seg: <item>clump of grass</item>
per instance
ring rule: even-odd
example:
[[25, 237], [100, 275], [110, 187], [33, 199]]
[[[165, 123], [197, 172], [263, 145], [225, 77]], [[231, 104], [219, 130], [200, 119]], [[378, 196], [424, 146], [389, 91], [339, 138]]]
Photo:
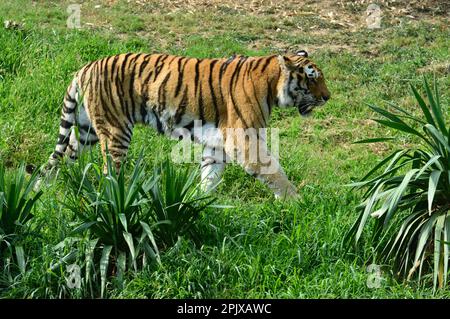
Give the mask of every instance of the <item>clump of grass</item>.
[[[380, 162], [363, 177], [360, 182], [351, 184], [359, 189], [366, 189], [362, 202], [358, 207], [360, 214], [346, 238], [348, 244], [359, 242], [370, 216], [375, 220], [375, 227], [373, 231], [373, 243], [377, 248], [381, 259], [391, 264], [397, 272], [410, 278], [419, 270], [419, 281], [422, 272], [432, 260], [434, 286], [445, 287], [447, 280], [450, 243], [450, 127], [446, 126], [445, 111], [441, 105], [436, 83], [433, 92], [424, 78], [424, 85], [428, 102], [419, 93], [416, 88], [412, 87], [413, 94], [422, 112], [422, 118], [415, 117], [401, 107], [391, 105], [398, 112], [393, 112], [371, 105], [373, 110], [384, 117], [376, 122], [419, 140], [419, 147], [412, 147], [395, 151]], [[381, 137], [360, 142], [368, 143], [391, 140], [392, 138]], [[387, 243], [382, 238], [387, 238]], [[416, 129], [421, 126], [422, 130]]]
[[[160, 263], [160, 247], [167, 248], [174, 244], [179, 236], [195, 236], [194, 225], [201, 212], [211, 205], [213, 200], [209, 195], [201, 193], [198, 187], [198, 171], [180, 170], [167, 161], [155, 168], [150, 176], [146, 175], [145, 166], [140, 155], [128, 179], [125, 173], [125, 166], [117, 172], [111, 159], [108, 155], [106, 176], [100, 166], [93, 163], [86, 163], [64, 168], [63, 175], [70, 191], [64, 204], [73, 212], [78, 223], [73, 230], [73, 238], [64, 241], [59, 248], [67, 244], [76, 246], [77, 258], [85, 272], [83, 283], [88, 295], [94, 297], [100, 289], [100, 297], [105, 297], [106, 286], [110, 278], [117, 289], [123, 287], [127, 273], [134, 274], [152, 263]], [[65, 257], [66, 261], [73, 260], [73, 251]]]
[[145, 194], [151, 204], [152, 216], [153, 221], [157, 226], [154, 231], [155, 235], [165, 247], [170, 247], [177, 241], [180, 236], [187, 236], [197, 241], [198, 239], [195, 222], [203, 211], [216, 200], [209, 195], [201, 192], [199, 180], [198, 171], [187, 168], [183, 169], [176, 168], [170, 161], [165, 160], [162, 164], [155, 168], [153, 176], [158, 178], [158, 183], [152, 183], [152, 185]]
[[34, 194], [33, 187], [37, 179], [37, 173], [33, 174], [30, 178], [26, 178], [25, 166], [21, 165], [18, 169], [6, 173], [4, 165], [0, 162], [0, 265], [2, 281], [11, 282], [15, 274], [25, 272], [26, 264], [25, 253], [23, 243], [30, 232], [29, 223], [33, 216], [32, 211], [35, 204], [42, 194], [42, 190]]

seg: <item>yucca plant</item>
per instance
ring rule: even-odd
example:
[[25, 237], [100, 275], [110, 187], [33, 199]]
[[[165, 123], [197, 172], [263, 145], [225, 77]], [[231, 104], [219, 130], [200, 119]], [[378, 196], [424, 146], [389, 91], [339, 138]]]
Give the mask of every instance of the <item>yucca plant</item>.
[[71, 191], [67, 197], [65, 204], [75, 215], [80, 222], [78, 226], [73, 230], [73, 234], [84, 234], [88, 232], [89, 236], [84, 241], [85, 246], [83, 251], [86, 271], [85, 283], [91, 286], [100, 278], [101, 295], [103, 298], [108, 276], [113, 275], [118, 279], [120, 284], [126, 271], [137, 271], [139, 267], [145, 266], [151, 260], [159, 261], [159, 252], [153, 234], [149, 225], [152, 221], [151, 212], [145, 205], [147, 201], [143, 195], [156, 181], [153, 177], [145, 178], [142, 156], [139, 158], [128, 180], [125, 176], [125, 166], [117, 173], [110, 156], [107, 156], [107, 174], [104, 175], [100, 166], [93, 163], [88, 163], [79, 167], [74, 166], [68, 167], [62, 172]]
[[23, 273], [25, 270], [25, 255], [22, 243], [25, 238], [29, 233], [28, 223], [33, 217], [32, 211], [33, 207], [43, 192], [33, 193], [33, 187], [37, 179], [37, 173], [33, 174], [30, 178], [27, 178], [24, 165], [21, 165], [18, 169], [7, 172], [4, 166], [0, 162], [0, 267], [3, 271], [3, 275], [11, 278], [12, 271], [11, 266], [12, 265]]
[[[425, 78], [424, 80], [426, 99], [411, 85], [412, 91], [422, 115], [416, 118], [403, 108], [393, 105], [394, 112], [374, 106], [369, 106], [372, 110], [381, 115], [383, 119], [375, 119], [378, 123], [410, 136], [417, 142], [415, 147], [396, 150], [381, 161], [358, 182], [350, 184], [358, 189], [365, 189], [362, 203], [358, 208], [360, 215], [344, 240], [347, 245], [358, 244], [370, 218], [375, 220], [373, 231], [372, 243], [377, 249], [380, 259], [384, 262], [391, 262], [397, 273], [409, 279], [416, 273], [420, 281], [423, 269], [432, 270], [434, 287], [444, 287], [447, 281], [450, 237], [450, 128], [446, 122], [448, 107], [442, 108], [436, 84], [434, 82], [434, 95]], [[359, 141], [363, 143], [371, 143], [392, 140], [392, 136]]]
[[198, 170], [191, 170], [188, 168], [176, 168], [169, 160], [165, 160], [160, 166], [154, 169], [154, 176], [159, 176], [159, 182], [154, 184], [146, 194], [150, 200], [153, 212], [152, 217], [156, 226], [154, 234], [165, 247], [171, 246], [177, 241], [179, 236], [188, 235], [195, 240], [198, 236], [196, 231], [194, 222], [199, 216], [202, 211], [211, 206], [215, 199], [207, 193], [201, 191], [199, 182], [200, 178]]
[[107, 159], [107, 174], [104, 175], [100, 166], [91, 162], [86, 162], [84, 157], [77, 165], [64, 167], [62, 174], [70, 191], [64, 203], [74, 214], [79, 223], [73, 231], [73, 237], [67, 239], [55, 248], [60, 250], [68, 245], [78, 248], [69, 252], [55, 267], [71, 263], [81, 255], [81, 263], [85, 273], [83, 280], [90, 296], [96, 296], [96, 287], [100, 287], [100, 296], [104, 297], [107, 281], [111, 277], [118, 288], [123, 286], [125, 273], [134, 273], [146, 266], [150, 262], [160, 263], [159, 247], [166, 248], [175, 243], [179, 236], [192, 235], [195, 221], [199, 215], [212, 201], [209, 197], [202, 194], [198, 188], [198, 172], [175, 168], [171, 162], [167, 161], [155, 168], [152, 175], [146, 176], [141, 154], [128, 178], [125, 174], [126, 170], [124, 165], [118, 173], [109, 155]]

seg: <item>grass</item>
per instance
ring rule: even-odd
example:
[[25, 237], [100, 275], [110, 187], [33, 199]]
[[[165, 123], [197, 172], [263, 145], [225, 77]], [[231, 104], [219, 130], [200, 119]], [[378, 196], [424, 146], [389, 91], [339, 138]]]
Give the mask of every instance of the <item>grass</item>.
[[[369, 119], [374, 117], [365, 103], [382, 104], [386, 99], [407, 108], [414, 115], [421, 111], [412, 107], [409, 85], [420, 86], [422, 69], [434, 74], [442, 93], [442, 105], [448, 105], [449, 95], [448, 63], [448, 26], [438, 14], [422, 14], [420, 22], [401, 15], [397, 20], [387, 16], [380, 31], [359, 26], [353, 31], [315, 14], [300, 14], [318, 9], [310, 3], [299, 9], [288, 0], [281, 8], [264, 5], [257, 8], [229, 5], [230, 1], [212, 2], [211, 7], [175, 7], [164, 2], [140, 1], [143, 5], [118, 1], [82, 1], [82, 30], [66, 29], [66, 8], [70, 1], [34, 2], [21, 0], [0, 2], [0, 21], [9, 20], [25, 23], [22, 29], [0, 29], [0, 160], [9, 168], [17, 167], [22, 162], [40, 165], [46, 161], [56, 142], [61, 100], [73, 73], [89, 61], [120, 52], [165, 52], [201, 57], [224, 57], [234, 53], [257, 55], [307, 48], [315, 61], [324, 71], [333, 98], [310, 118], [300, 118], [296, 110], [275, 110], [270, 125], [280, 129], [280, 151], [281, 163], [301, 194], [297, 203], [276, 202], [267, 187], [245, 174], [241, 168], [234, 165], [227, 166], [223, 182], [217, 191], [218, 203], [235, 207], [218, 210], [210, 209], [201, 216], [199, 227], [202, 246], [183, 238], [161, 256], [161, 266], [153, 265], [128, 280], [123, 290], [110, 290], [110, 296], [118, 298], [154, 297], [159, 298], [205, 297], [224, 298], [409, 298], [450, 297], [448, 288], [433, 294], [432, 280], [399, 282], [388, 267], [382, 267], [383, 279], [378, 289], [368, 288], [367, 262], [374, 254], [368, 244], [354, 255], [346, 255], [340, 247], [344, 235], [357, 217], [356, 207], [362, 197], [342, 186], [361, 176], [395, 146], [388, 143], [357, 145], [351, 142], [377, 136], [390, 136], [391, 132]], [[60, 278], [63, 268], [45, 272], [63, 253], [50, 249], [68, 236], [74, 216], [57, 201], [67, 196], [64, 181], [59, 179], [44, 192], [36, 206], [33, 221], [40, 225], [41, 235], [33, 243], [33, 254], [27, 258], [29, 272], [18, 277], [11, 287], [0, 292], [0, 297], [59, 297], [57, 288], [66, 285]], [[149, 128], [138, 127], [133, 138], [130, 155], [134, 160], [142, 150], [148, 166], [161, 162], [170, 151], [175, 142], [159, 136]], [[364, 8], [332, 7], [335, 13], [351, 16], [363, 12]], [[398, 142], [408, 146], [416, 141], [405, 138]], [[296, 14], [282, 15], [296, 9]]]

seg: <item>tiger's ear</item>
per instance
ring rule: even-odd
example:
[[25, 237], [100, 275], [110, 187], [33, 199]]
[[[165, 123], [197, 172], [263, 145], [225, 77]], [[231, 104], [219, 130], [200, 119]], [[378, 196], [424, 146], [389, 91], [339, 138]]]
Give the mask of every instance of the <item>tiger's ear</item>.
[[303, 50], [300, 50], [296, 52], [296, 55], [299, 56], [308, 57], [308, 55], [307, 51]]
[[295, 70], [295, 66], [290, 59], [283, 55], [278, 55], [278, 60], [281, 70], [286, 73]]

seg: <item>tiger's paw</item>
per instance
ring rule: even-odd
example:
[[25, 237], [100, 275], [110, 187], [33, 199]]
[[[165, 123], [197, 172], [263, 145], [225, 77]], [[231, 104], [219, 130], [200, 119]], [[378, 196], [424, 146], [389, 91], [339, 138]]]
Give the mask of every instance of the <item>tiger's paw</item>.
[[299, 195], [296, 190], [296, 189], [292, 184], [291, 186], [282, 190], [274, 192], [275, 198], [278, 200], [294, 200], [298, 198], [299, 196]]

